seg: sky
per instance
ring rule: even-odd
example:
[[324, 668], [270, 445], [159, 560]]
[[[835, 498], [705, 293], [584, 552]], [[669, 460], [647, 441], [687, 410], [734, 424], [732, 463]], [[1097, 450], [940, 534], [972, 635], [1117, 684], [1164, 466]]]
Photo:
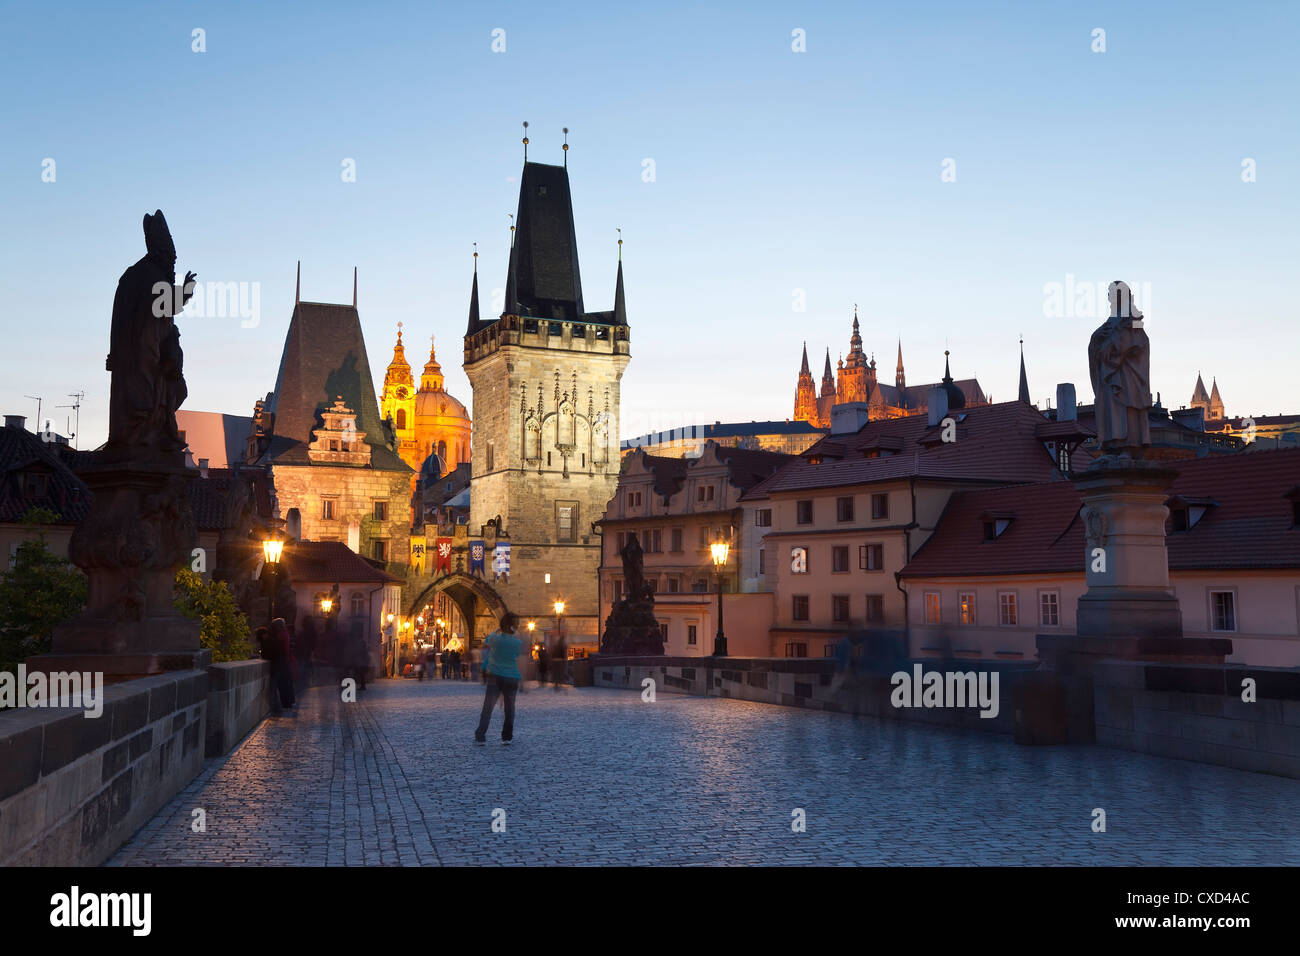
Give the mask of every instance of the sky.
[[460, 364], [475, 241], [485, 317], [503, 284], [527, 120], [530, 160], [559, 163], [565, 126], [586, 307], [611, 309], [620, 228], [633, 358], [623, 378], [621, 437], [684, 424], [789, 418], [804, 340], [818, 381], [825, 353], [846, 354], [856, 304], [865, 347], [890, 383], [900, 339], [909, 384], [938, 380], [948, 348], [955, 378], [975, 376], [996, 401], [1015, 398], [1022, 335], [1032, 398], [1045, 406], [1059, 382], [1073, 382], [1088, 403], [1087, 338], [1103, 317], [1106, 283], [1122, 278], [1134, 288], [1152, 344], [1152, 385], [1168, 408], [1188, 403], [1198, 372], [1217, 381], [1230, 416], [1300, 412], [1295, 390], [1300, 57], [1300, 5], [1292, 3], [938, 3], [534, 4], [185, 2], [0, 4], [0, 331], [0, 412], [36, 416], [36, 401], [63, 433], [72, 393], [84, 390], [77, 445], [94, 448], [106, 438], [109, 376], [104, 367], [116, 279], [143, 254], [142, 215], [164, 209], [185, 269], [205, 283], [238, 283], [247, 309], [179, 317], [191, 409], [246, 414], [274, 385], [301, 259], [304, 300], [349, 302], [354, 266], [372, 375], [381, 384], [400, 320], [417, 373], [434, 334], [449, 391], [469, 404], [473, 395]]

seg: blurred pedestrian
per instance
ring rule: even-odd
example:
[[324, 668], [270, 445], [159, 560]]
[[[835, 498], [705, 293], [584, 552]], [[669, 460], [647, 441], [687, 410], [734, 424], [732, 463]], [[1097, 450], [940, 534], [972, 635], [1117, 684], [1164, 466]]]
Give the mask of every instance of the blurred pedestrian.
[[524, 651], [524, 642], [514, 634], [518, 619], [515, 614], [508, 612], [502, 617], [499, 630], [489, 635], [484, 641], [485, 655], [484, 662], [488, 676], [486, 683], [484, 700], [474, 738], [476, 744], [485, 744], [486, 734], [498, 697], [503, 701], [504, 718], [501, 737], [503, 744], [510, 744], [513, 736], [516, 697], [522, 680], [517, 660]]
[[277, 694], [280, 708], [296, 708], [296, 698], [293, 685], [290, 643], [290, 637], [287, 625], [283, 618], [276, 618], [271, 623], [269, 636], [265, 639], [265, 646], [269, 649], [271, 668], [271, 680]]
[[550, 664], [550, 669], [552, 676], [553, 690], [557, 692], [562, 689], [562, 684], [567, 676], [567, 664], [568, 650], [565, 638], [561, 631], [557, 639]]
[[539, 645], [538, 649], [537, 664], [537, 686], [540, 688], [546, 682], [550, 661], [550, 652], [544, 640]]

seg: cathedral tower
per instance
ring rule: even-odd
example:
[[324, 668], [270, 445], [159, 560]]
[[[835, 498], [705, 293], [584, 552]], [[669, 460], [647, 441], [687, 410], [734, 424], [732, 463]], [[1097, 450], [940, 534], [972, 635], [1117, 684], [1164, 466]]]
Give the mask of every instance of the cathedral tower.
[[567, 168], [525, 161], [508, 263], [503, 313], [491, 320], [480, 319], [475, 277], [464, 345], [464, 367], [473, 387], [473, 432], [470, 535], [483, 535], [490, 550], [498, 528], [510, 537], [511, 563], [508, 580], [488, 580], [512, 611], [545, 627], [554, 622], [553, 601], [565, 600], [565, 628], [571, 643], [594, 643], [597, 634], [600, 539], [591, 524], [601, 518], [616, 488], [620, 465], [618, 440], [621, 378], [631, 357], [620, 251], [612, 311], [590, 313], [584, 306]]
[[853, 402], [867, 402], [869, 398], [869, 378], [874, 379], [874, 374], [863, 351], [858, 318], [855, 310], [849, 355], [840, 372], [837, 391], [837, 404]]
[[805, 421], [815, 426], [819, 426], [819, 414], [816, 389], [810, 370], [805, 341], [803, 350], [801, 366], [798, 379], [793, 419], [797, 421]]
[[414, 416], [415, 404], [415, 390], [410, 366], [405, 357], [402, 339], [401, 323], [399, 323], [393, 357], [386, 371], [380, 405], [381, 416], [386, 420], [392, 422], [400, 456], [411, 467], [418, 470], [422, 461], [415, 440]]

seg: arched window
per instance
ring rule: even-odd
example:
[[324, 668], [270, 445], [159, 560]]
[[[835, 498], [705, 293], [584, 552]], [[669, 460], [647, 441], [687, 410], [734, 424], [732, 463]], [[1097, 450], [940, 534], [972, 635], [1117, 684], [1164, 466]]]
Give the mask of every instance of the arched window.
[[403, 430], [406, 428], [406, 414], [405, 409], [398, 409], [396, 417], [396, 428]]
[[439, 459], [445, 462], [446, 460], [446, 441], [438, 441], [438, 453]]

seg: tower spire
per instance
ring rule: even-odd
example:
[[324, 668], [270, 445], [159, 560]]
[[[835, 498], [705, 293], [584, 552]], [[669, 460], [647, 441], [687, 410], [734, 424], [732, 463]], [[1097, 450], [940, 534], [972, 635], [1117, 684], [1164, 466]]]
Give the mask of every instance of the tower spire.
[[530, 124], [526, 121], [523, 122], [524, 135], [522, 141], [524, 148], [524, 162], [527, 163], [527, 148], [529, 144], [529, 139], [527, 133], [527, 129]]
[[295, 290], [295, 305], [300, 304], [300, 290], [301, 268], [301, 261], [298, 259]]
[[566, 169], [567, 167], [567, 153], [569, 149], [569, 145], [567, 143], [567, 135], [569, 131], [566, 126], [563, 130], [564, 137], [563, 154], [563, 164]]
[[802, 360], [800, 372], [801, 375], [806, 374], [811, 375], [810, 370], [807, 353], [806, 340], [803, 344]]
[[[475, 250], [473, 254], [474, 266], [466, 336], [475, 334], [480, 326], [480, 316], [477, 279], [477, 261], [478, 255], [475, 242]], [[510, 305], [507, 301], [507, 311]]]
[[617, 230], [619, 234], [618, 245], [618, 257], [614, 311], [613, 324], [617, 326], [626, 326], [627, 322], [621, 254], [623, 241], [621, 237], [621, 228]]
[[905, 383], [905, 377], [903, 360], [901, 352], [901, 337], [898, 344], [896, 371], [896, 388], [901, 392], [906, 388]]
[[1020, 361], [1019, 392], [1018, 396], [1019, 400], [1027, 404], [1032, 404], [1028, 387], [1023, 345], [1023, 336], [1020, 337]]
[[354, 279], [353, 300], [352, 304], [354, 309], [356, 308], [358, 303], [357, 288], [357, 267], [354, 266]]

